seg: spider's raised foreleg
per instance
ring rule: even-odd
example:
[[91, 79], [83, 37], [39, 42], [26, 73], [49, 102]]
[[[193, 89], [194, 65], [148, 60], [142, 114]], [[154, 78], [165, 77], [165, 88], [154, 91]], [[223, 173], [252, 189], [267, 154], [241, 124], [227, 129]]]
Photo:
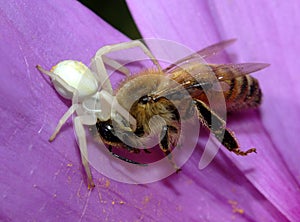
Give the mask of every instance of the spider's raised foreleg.
[[[37, 65], [36, 68], [42, 73], [50, 77], [52, 82], [56, 82], [61, 85], [61, 87], [70, 93], [70, 95], [71, 95], [77, 90], [73, 87], [62, 78], [60, 76], [53, 72], [49, 71], [46, 70], [39, 65]], [[73, 98], [71, 97], [69, 98], [67, 99], [69, 99]]]
[[117, 70], [127, 76], [131, 75], [130, 74], [129, 68], [128, 70], [123, 64], [122, 64], [115, 60], [103, 55], [102, 58], [102, 59], [104, 63], [105, 64], [114, 69]]
[[124, 67], [122, 69], [122, 65], [116, 61], [105, 56], [104, 55], [109, 53], [112, 52], [123, 50], [131, 48], [138, 47], [148, 56], [156, 67], [160, 70], [161, 70], [161, 66], [160, 65], [152, 53], [142, 42], [138, 40], [133, 40], [135, 41], [126, 42], [112, 45], [108, 45], [101, 48], [96, 52], [96, 54], [92, 60], [92, 69], [96, 71], [96, 77], [98, 80], [103, 89], [107, 91], [111, 94], [112, 94], [112, 88], [111, 84], [109, 80], [109, 77], [105, 68], [104, 63], [122, 72], [126, 75], [128, 75], [129, 71]]

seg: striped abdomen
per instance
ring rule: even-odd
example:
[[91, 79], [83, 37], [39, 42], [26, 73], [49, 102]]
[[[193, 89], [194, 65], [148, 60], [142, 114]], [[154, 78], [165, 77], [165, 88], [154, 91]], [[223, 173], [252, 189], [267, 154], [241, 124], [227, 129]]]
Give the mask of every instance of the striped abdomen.
[[[258, 107], [261, 103], [262, 99], [262, 95], [261, 90], [259, 86], [258, 80], [253, 77], [249, 75], [245, 75], [243, 76], [219, 82], [223, 84], [226, 83], [226, 84], [223, 90], [224, 97], [226, 104], [226, 110], [229, 112], [242, 110], [250, 108], [254, 108]], [[195, 90], [190, 91], [191, 96], [208, 104], [209, 104], [206, 93], [201, 90], [197, 91], [196, 87], [191, 87]], [[209, 90], [208, 92], [213, 98], [214, 96], [213, 94], [217, 92], [213, 90]], [[213, 106], [218, 109], [217, 103]], [[222, 107], [219, 109], [222, 110]]]
[[245, 75], [240, 77], [224, 81], [229, 84], [229, 88], [228, 90], [224, 92], [224, 95], [227, 107], [227, 111], [234, 111], [241, 110], [249, 108], [253, 108], [257, 107], [261, 104], [262, 96], [261, 90], [259, 86], [258, 80], [253, 77], [249, 75]]

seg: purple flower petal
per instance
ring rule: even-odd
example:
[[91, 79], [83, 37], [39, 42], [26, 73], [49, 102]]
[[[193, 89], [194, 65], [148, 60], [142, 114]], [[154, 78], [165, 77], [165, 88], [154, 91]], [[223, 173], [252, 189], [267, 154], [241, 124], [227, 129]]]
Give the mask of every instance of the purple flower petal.
[[[205, 44], [231, 38], [238, 38], [238, 42], [234, 46], [230, 52], [234, 52], [233, 60], [267, 62], [272, 66], [256, 75], [260, 80], [264, 94], [264, 102], [260, 110], [260, 115], [255, 112], [244, 113], [233, 116], [229, 126], [235, 131], [243, 147], [258, 147], [258, 156], [232, 158], [230, 153], [226, 154], [244, 174], [243, 174], [273, 206], [287, 218], [292, 221], [296, 221], [300, 217], [299, 193], [300, 169], [298, 165], [300, 153], [296, 143], [296, 134], [299, 130], [299, 98], [300, 92], [297, 87], [296, 78], [298, 67], [296, 58], [300, 45], [296, 38], [299, 28], [297, 11], [299, 6], [296, 2], [282, 3], [268, 1], [263, 3], [258, 1], [251, 2], [229, 1], [221, 4], [215, 0], [204, 3], [197, 1], [182, 2], [176, 1], [169, 2], [153, 1], [149, 2], [129, 1], [129, 5], [134, 18], [143, 36], [170, 39], [186, 44], [195, 50], [199, 50]], [[289, 15], [286, 19], [280, 15]], [[223, 185], [218, 189], [224, 189]]]
[[[48, 68], [64, 59], [76, 59], [87, 63], [96, 51], [101, 46], [127, 40], [124, 36], [115, 30], [77, 2], [45, 1], [12, 1], [8, 4], [3, 4], [0, 9], [1, 25], [1, 74], [1, 118], [2, 128], [1, 139], [2, 143], [0, 155], [2, 160], [0, 170], [1, 186], [1, 221], [23, 221], [66, 220], [73, 221], [82, 218], [86, 220], [92, 219], [98, 221], [105, 217], [102, 213], [106, 208], [99, 204], [98, 192], [89, 193], [83, 181], [80, 160], [71, 123], [63, 128], [61, 136], [51, 144], [47, 141], [59, 118], [67, 109], [68, 101], [66, 105], [45, 78], [36, 70], [35, 65], [40, 64]], [[109, 192], [102, 197], [108, 199]], [[108, 205], [112, 207], [110, 200]]]

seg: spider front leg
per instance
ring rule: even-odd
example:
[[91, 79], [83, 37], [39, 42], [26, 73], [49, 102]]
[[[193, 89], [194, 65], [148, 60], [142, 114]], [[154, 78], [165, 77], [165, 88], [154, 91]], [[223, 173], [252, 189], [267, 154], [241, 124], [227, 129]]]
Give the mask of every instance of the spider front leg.
[[198, 112], [199, 119], [201, 120], [202, 124], [206, 126], [215, 136], [222, 144], [225, 147], [230, 151], [235, 153], [236, 155], [240, 155], [245, 156], [250, 153], [255, 152], [256, 152], [256, 148], [251, 148], [245, 151], [240, 150], [240, 148], [236, 139], [233, 133], [227, 128], [226, 127], [226, 122], [209, 108], [205, 103], [200, 100], [195, 99], [194, 101]]
[[[37, 65], [36, 68], [42, 73], [50, 77], [53, 84], [56, 82], [60, 85], [65, 92], [62, 91], [60, 94], [62, 93], [71, 95], [77, 90], [73, 87], [62, 78], [58, 75], [53, 72], [48, 71], [44, 69], [39, 65]], [[72, 98], [67, 98], [70, 99]]]
[[88, 187], [90, 189], [91, 189], [96, 186], [95, 185], [93, 181], [92, 176], [89, 165], [88, 160], [88, 153], [87, 149], [86, 134], [83, 125], [95, 125], [96, 123], [96, 117], [93, 115], [86, 115], [84, 116], [78, 116], [74, 119], [74, 123], [76, 135], [78, 140], [81, 157], [81, 160], [87, 177]]
[[108, 57], [103, 55], [102, 58], [103, 62], [110, 67], [115, 69], [116, 70], [117, 70], [127, 76], [131, 75], [130, 74], [130, 71], [126, 67], [115, 60], [112, 59]]
[[[104, 63], [119, 70], [122, 65], [114, 60], [104, 56], [104, 55], [108, 53], [127, 49], [131, 48], [138, 47], [148, 56], [156, 67], [160, 70], [161, 70], [161, 66], [160, 65], [154, 56], [151, 52], [142, 42], [138, 40], [133, 40], [135, 41], [126, 42], [112, 45], [108, 45], [101, 48], [97, 51], [95, 56], [92, 61], [92, 65], [95, 70], [96, 70], [97, 78], [102, 88], [112, 94], [112, 87], [107, 73], [105, 68]], [[122, 72], [127, 74], [127, 70], [124, 72]]]

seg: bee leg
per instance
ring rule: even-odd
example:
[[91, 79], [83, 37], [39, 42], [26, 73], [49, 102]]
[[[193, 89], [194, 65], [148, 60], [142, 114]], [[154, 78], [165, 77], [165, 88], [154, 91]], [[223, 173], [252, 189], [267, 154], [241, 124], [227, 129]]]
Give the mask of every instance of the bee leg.
[[148, 150], [150, 149], [148, 149], [144, 148], [144, 150], [143, 148], [144, 152], [150, 154], [152, 152]]
[[177, 173], [182, 170], [176, 165], [176, 164], [173, 159], [173, 157], [171, 151], [171, 144], [169, 134], [169, 127], [171, 127], [166, 125], [164, 126], [163, 126], [161, 134], [161, 139], [159, 143], [161, 149], [168, 158], [170, 162], [176, 170], [176, 174]]
[[[124, 144], [124, 148], [125, 148], [131, 153], [140, 153], [140, 149], [136, 148], [135, 148], [131, 146], [133, 143], [135, 147], [136, 147], [136, 144], [133, 142], [135, 142], [132, 138], [133, 134], [134, 135], [130, 130], [129, 132], [125, 132], [123, 135], [121, 140], [122, 140]], [[128, 144], [132, 144], [130, 145]]]
[[137, 141], [135, 139], [135, 134], [131, 131], [127, 131], [120, 133], [118, 135], [120, 139], [123, 143], [124, 148], [125, 148], [131, 153], [140, 153], [140, 149], [136, 148], [137, 147], [142, 147], [143, 145]]
[[115, 157], [126, 162], [133, 164], [146, 166], [148, 164], [143, 164], [129, 159], [125, 157], [123, 157], [117, 154], [112, 151], [112, 147], [113, 146], [109, 145], [108, 149], [111, 154]]
[[152, 153], [147, 149], [146, 149], [144, 145], [141, 141], [138, 141], [136, 140], [137, 132], [136, 130], [134, 133], [132, 131], [128, 131], [122, 136], [122, 140], [124, 144], [131, 144], [135, 147], [131, 147], [130, 145], [126, 145], [126, 147], [129, 152], [136, 153], [140, 153], [141, 149], [139, 148], [133, 148], [136, 147], [143, 147], [144, 152], [147, 153]]
[[[221, 141], [224, 146], [229, 150], [237, 155], [245, 156], [249, 154], [250, 153], [256, 153], [256, 149], [255, 148], [251, 148], [245, 151], [240, 150], [237, 140], [234, 135], [233, 132], [226, 128], [223, 136], [223, 132], [221, 136], [215, 134], [216, 138], [220, 141]], [[220, 138], [220, 139], [218, 138], [219, 136]]]
[[249, 149], [245, 151], [240, 150], [239, 144], [238, 144], [237, 140], [234, 135], [230, 130], [226, 128], [226, 122], [208, 107], [205, 103], [200, 100], [195, 100], [195, 105], [198, 111], [198, 116], [204, 126], [206, 126], [215, 136], [222, 144], [225, 147], [230, 151], [235, 153], [236, 155], [240, 155], [245, 156], [250, 153], [256, 152], [256, 149], [254, 148]]

